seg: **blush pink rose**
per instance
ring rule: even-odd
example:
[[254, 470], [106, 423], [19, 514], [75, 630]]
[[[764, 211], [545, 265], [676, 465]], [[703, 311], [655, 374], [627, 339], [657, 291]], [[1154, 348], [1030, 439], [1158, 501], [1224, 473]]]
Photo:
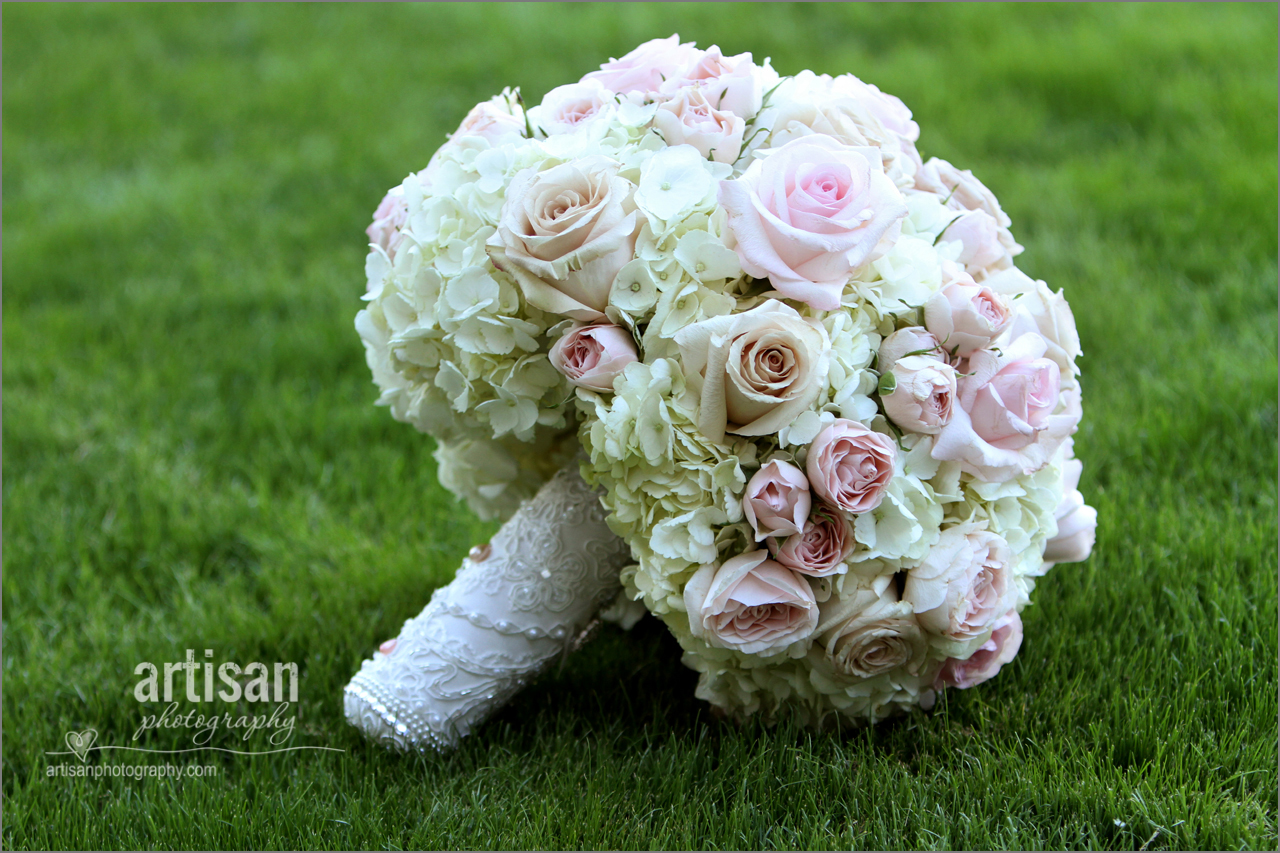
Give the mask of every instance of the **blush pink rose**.
[[705, 158], [709, 157], [717, 162], [731, 164], [736, 160], [741, 150], [745, 123], [740, 116], [714, 107], [700, 88], [696, 86], [679, 90], [670, 97], [660, 102], [653, 121], [653, 126], [662, 136], [668, 146], [687, 144], [692, 146]]
[[548, 135], [571, 133], [609, 110], [614, 94], [594, 81], [556, 87], [546, 94], [539, 106], [530, 110], [530, 121], [542, 129]]
[[896, 384], [892, 392], [881, 398], [887, 417], [903, 430], [924, 434], [937, 434], [951, 419], [957, 385], [956, 369], [945, 362], [925, 355], [903, 357], [895, 362], [891, 372]]
[[658, 91], [665, 80], [682, 77], [702, 57], [702, 52], [696, 49], [692, 42], [681, 44], [677, 33], [665, 39], [656, 39], [643, 43], [621, 58], [613, 59], [601, 65], [601, 70], [589, 73], [583, 77], [583, 82], [596, 82], [613, 92], [623, 94], [634, 92], [645, 93]]
[[[949, 209], [961, 212], [976, 211], [985, 214], [989, 220], [978, 217], [970, 218], [965, 225], [958, 221], [949, 226], [942, 238], [946, 240], [968, 239], [965, 251], [995, 253], [1010, 259], [1024, 250], [1014, 239], [1009, 229], [1011, 221], [1001, 208], [994, 194], [968, 170], [960, 170], [943, 160], [932, 158], [916, 172], [915, 188], [939, 195]], [[992, 229], [999, 248], [991, 245], [988, 238]], [[966, 263], [966, 268], [981, 269], [982, 265]], [[996, 265], [1003, 268], [1007, 265], [1002, 262]], [[960, 228], [953, 236], [952, 229]]]
[[875, 432], [855, 421], [837, 419], [825, 428], [810, 445], [806, 467], [811, 486], [822, 498], [840, 509], [853, 514], [867, 513], [879, 506], [893, 476], [896, 457], [896, 445], [890, 436]]
[[755, 159], [740, 178], [720, 182], [719, 201], [726, 210], [743, 270], [755, 278], [768, 278], [775, 291], [821, 310], [836, 310], [852, 272], [875, 258], [879, 241], [899, 226], [908, 209], [899, 190], [884, 173], [878, 148], [851, 148], [827, 136], [813, 135], [793, 140], [762, 159]]
[[1038, 433], [1043, 430], [1058, 401], [1060, 382], [1060, 370], [1054, 361], [1044, 358], [1012, 362], [1004, 367], [977, 392], [972, 401], [969, 411], [975, 433], [990, 445], [1002, 449], [1019, 450], [1034, 442]]
[[[1080, 562], [1088, 558], [1096, 541], [1097, 511], [1084, 503], [1083, 494], [1077, 489], [1083, 465], [1078, 459], [1068, 458], [1064, 463], [1064, 496], [1056, 510], [1057, 534], [1045, 544], [1043, 572], [1059, 562]], [[1072, 454], [1070, 448], [1066, 455]]]
[[950, 685], [960, 689], [966, 689], [988, 680], [996, 675], [1002, 666], [1012, 661], [1020, 648], [1023, 636], [1023, 629], [1019, 614], [1012, 610], [996, 623], [990, 638], [966, 659], [962, 660], [951, 658], [945, 661], [934, 684], [936, 690]]
[[816, 600], [808, 582], [769, 558], [766, 550], [758, 550], [731, 559], [719, 566], [712, 564], [702, 566], [687, 583], [683, 592], [691, 633], [712, 647], [732, 649], [747, 654], [768, 654], [781, 651], [793, 643], [807, 639], [817, 626], [819, 611]]
[[772, 74], [771, 69], [755, 67], [750, 52], [726, 58], [717, 45], [710, 46], [682, 77], [668, 80], [662, 84], [660, 91], [667, 94], [674, 92], [692, 83], [699, 84], [707, 99], [717, 110], [729, 112], [749, 120], [760, 110], [763, 93], [762, 81], [777, 82], [776, 74]]
[[853, 552], [855, 544], [852, 528], [845, 517], [820, 506], [811, 511], [809, 525], [802, 532], [793, 534], [781, 543], [776, 539], [767, 539], [769, 549], [777, 562], [797, 572], [812, 577], [825, 577], [839, 573], [843, 564]]
[[610, 324], [591, 325], [572, 328], [555, 342], [549, 355], [552, 364], [576, 386], [598, 391], [612, 391], [614, 378], [629, 364], [639, 360], [634, 338], [624, 329]]
[[983, 211], [975, 210], [960, 214], [948, 224], [941, 236], [943, 240], [960, 242], [961, 248], [957, 259], [967, 272], [974, 274], [990, 269], [1004, 269], [1012, 266], [1012, 256], [1000, 238], [1000, 230], [995, 219]]
[[958, 273], [926, 302], [924, 309], [926, 327], [937, 339], [947, 353], [961, 359], [967, 358], [975, 351], [987, 346], [1009, 326], [1013, 316], [1005, 299], [985, 285], [978, 285], [967, 273]]
[[791, 464], [780, 460], [774, 460], [761, 467], [747, 484], [743, 499], [743, 511], [754, 531], [757, 542], [769, 537], [780, 537], [798, 533], [805, 528], [811, 505], [809, 484], [803, 471]]
[[488, 101], [478, 104], [471, 110], [453, 135], [453, 138], [471, 136], [484, 138], [492, 145], [497, 145], [523, 138], [526, 130], [523, 112], [512, 96], [507, 97], [499, 96]]
[[408, 205], [401, 188], [397, 187], [389, 192], [380, 203], [373, 216], [373, 222], [366, 230], [371, 245], [381, 248], [387, 255], [389, 260], [394, 260], [396, 251], [403, 238], [401, 231], [408, 219]]
[[909, 570], [901, 599], [911, 604], [922, 628], [936, 635], [961, 643], [987, 637], [996, 621], [1015, 604], [1016, 588], [1011, 569], [1012, 556], [1007, 542], [999, 535], [983, 529], [981, 524], [969, 522], [943, 530], [937, 543], [919, 566]]
[[1037, 471], [1050, 461], [1061, 445], [1074, 432], [1081, 415], [1078, 388], [1062, 388], [1058, 364], [1044, 357], [1048, 344], [1036, 333], [1025, 333], [1002, 347], [999, 354], [989, 349], [977, 350], [968, 361], [968, 374], [959, 381], [957, 402], [950, 421], [939, 433], [930, 454], [937, 460], [961, 462], [961, 469], [986, 482], [1002, 482], [1012, 477]]

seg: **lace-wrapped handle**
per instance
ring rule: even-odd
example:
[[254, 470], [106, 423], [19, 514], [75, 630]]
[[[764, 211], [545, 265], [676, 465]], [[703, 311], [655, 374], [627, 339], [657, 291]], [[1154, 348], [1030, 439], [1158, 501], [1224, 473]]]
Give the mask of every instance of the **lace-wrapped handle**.
[[391, 648], [367, 660], [343, 692], [347, 720], [377, 741], [398, 749], [451, 748], [561, 655], [577, 646], [596, 612], [618, 594], [620, 569], [631, 559], [626, 544], [608, 529], [598, 495], [580, 479], [576, 462], [561, 470], [503, 526], [488, 546], [474, 549], [450, 584], [437, 590], [422, 613], [407, 622]]

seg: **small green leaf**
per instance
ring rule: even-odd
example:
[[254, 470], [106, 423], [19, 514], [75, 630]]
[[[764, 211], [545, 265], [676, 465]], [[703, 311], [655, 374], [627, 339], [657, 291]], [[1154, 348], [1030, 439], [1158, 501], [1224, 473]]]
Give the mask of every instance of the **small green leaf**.
[[879, 393], [882, 397], [892, 394], [896, 388], [896, 378], [893, 372], [888, 372], [881, 376], [878, 389]]

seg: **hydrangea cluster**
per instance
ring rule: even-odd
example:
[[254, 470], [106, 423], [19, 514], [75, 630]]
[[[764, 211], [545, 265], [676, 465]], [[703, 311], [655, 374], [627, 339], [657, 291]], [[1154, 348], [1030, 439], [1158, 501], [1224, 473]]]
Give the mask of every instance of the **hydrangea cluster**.
[[697, 695], [734, 715], [792, 713], [816, 725], [840, 717], [860, 723], [933, 702], [940, 688], [967, 688], [991, 677], [1017, 653], [1034, 581], [1056, 562], [1083, 560], [1092, 548], [1097, 513], [1083, 503], [1071, 438], [1080, 419], [1079, 339], [1065, 298], [1014, 266], [1020, 247], [995, 196], [971, 173], [917, 153], [918, 127], [903, 102], [850, 75], [778, 75], [768, 63], [682, 43], [676, 36], [647, 43], [524, 109], [512, 90], [477, 106], [425, 168], [389, 193], [369, 228], [367, 307], [356, 318], [375, 380], [394, 416], [438, 437], [441, 480], [483, 515], [507, 514], [580, 445], [587, 453], [582, 476], [601, 488], [611, 527], [628, 542], [635, 562], [623, 572], [624, 590], [669, 627], [700, 677]]

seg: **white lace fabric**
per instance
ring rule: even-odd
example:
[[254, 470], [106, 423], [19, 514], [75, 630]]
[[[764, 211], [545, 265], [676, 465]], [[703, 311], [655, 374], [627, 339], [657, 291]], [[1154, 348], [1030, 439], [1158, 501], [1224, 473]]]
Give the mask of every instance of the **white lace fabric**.
[[581, 480], [575, 462], [560, 471], [501, 528], [490, 544], [473, 550], [449, 585], [436, 590], [423, 612], [406, 622], [393, 649], [367, 660], [343, 692], [346, 718], [374, 740], [397, 749], [450, 749], [580, 639], [596, 612], [618, 594], [620, 569], [631, 559], [626, 544], [607, 527], [598, 495]]

